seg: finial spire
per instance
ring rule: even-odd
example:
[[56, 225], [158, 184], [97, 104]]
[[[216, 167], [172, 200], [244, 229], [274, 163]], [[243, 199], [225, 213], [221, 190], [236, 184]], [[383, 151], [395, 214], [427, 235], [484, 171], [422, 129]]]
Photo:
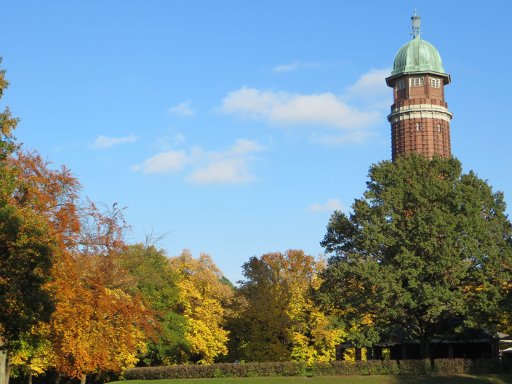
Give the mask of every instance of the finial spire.
[[416, 10], [414, 10], [414, 13], [412, 17], [411, 16], [412, 26], [412, 32], [413, 38], [419, 38], [420, 36], [420, 29], [421, 17], [416, 14]]

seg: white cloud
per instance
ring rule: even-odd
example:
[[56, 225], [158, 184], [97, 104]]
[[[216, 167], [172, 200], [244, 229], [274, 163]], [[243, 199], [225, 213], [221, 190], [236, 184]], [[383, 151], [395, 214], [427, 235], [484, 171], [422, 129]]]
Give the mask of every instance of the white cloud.
[[[339, 95], [329, 92], [306, 94], [291, 93], [283, 91], [265, 90], [247, 87], [240, 88], [229, 93], [223, 99], [219, 110], [224, 113], [236, 115], [244, 118], [264, 120], [272, 124], [283, 126], [305, 126], [316, 131], [311, 136], [312, 140], [319, 143], [330, 145], [341, 145], [351, 143], [364, 143], [377, 135], [371, 129], [377, 124], [383, 121], [383, 116], [390, 104], [390, 91], [385, 83], [385, 79], [390, 73], [390, 69], [373, 69], [363, 74], [356, 82]], [[276, 72], [290, 71], [306, 65], [298, 61], [290, 64], [281, 65], [274, 68]], [[330, 130], [322, 133], [322, 127]]]
[[109, 137], [101, 135], [97, 136], [93, 144], [93, 148], [100, 149], [107, 149], [117, 145], [136, 142], [140, 138], [132, 134], [124, 137]]
[[231, 148], [229, 152], [234, 155], [242, 155], [259, 152], [264, 151], [266, 148], [262, 146], [255, 141], [253, 141], [245, 139], [239, 139]]
[[337, 199], [330, 199], [325, 202], [326, 203], [321, 204], [319, 203], [315, 203], [309, 206], [307, 209], [308, 212], [316, 213], [321, 212], [331, 212], [337, 210], [342, 210], [342, 206], [339, 200]]
[[228, 157], [224, 159], [217, 160], [207, 164], [203, 167], [198, 168], [186, 177], [187, 181], [198, 184], [222, 184], [227, 183], [231, 184], [236, 183], [245, 183], [253, 181], [257, 178], [248, 171], [248, 162], [246, 158], [238, 157]]
[[194, 147], [187, 151], [169, 151], [160, 153], [146, 160], [140, 165], [136, 165], [132, 167], [132, 171], [140, 171], [144, 173], [164, 173], [177, 172], [185, 170], [189, 173], [185, 178], [186, 181], [197, 184], [236, 184], [252, 182], [258, 179], [250, 171], [250, 164], [255, 158], [255, 154], [267, 149], [255, 141], [244, 139], [239, 139], [228, 149], [221, 151], [204, 151], [202, 148]]
[[347, 89], [347, 96], [353, 98], [357, 97], [360, 98], [367, 98], [381, 97], [387, 98], [392, 94], [390, 88], [386, 84], [385, 80], [391, 73], [391, 69], [387, 68], [382, 69], [373, 69], [363, 75], [351, 86]]
[[298, 61], [298, 60], [293, 62], [279, 65], [273, 67], [272, 70], [277, 73], [280, 73], [289, 72], [301, 69], [305, 69], [318, 68], [322, 67], [326, 65], [326, 63], [312, 62], [308, 62]]
[[197, 113], [191, 108], [191, 100], [186, 100], [186, 101], [171, 107], [168, 110], [168, 112], [174, 115], [183, 116], [193, 116]]
[[263, 91], [257, 89], [245, 87], [229, 93], [223, 100], [221, 110], [226, 113], [237, 114], [245, 117], [265, 119], [272, 123], [289, 125], [310, 124], [316, 124], [346, 129], [365, 127], [372, 125], [380, 119], [380, 113], [376, 111], [363, 111], [348, 105], [334, 94], [330, 93], [312, 94], [308, 95], [292, 94], [285, 92]]
[[297, 61], [296, 61], [292, 63], [279, 65], [274, 67], [273, 70], [275, 72], [287, 72], [295, 70], [299, 67], [300, 63]]
[[131, 168], [135, 171], [141, 171], [144, 173], [170, 173], [177, 172], [183, 169], [189, 160], [185, 152], [181, 151], [165, 151], [167, 152], [162, 152], [152, 157], [145, 160], [142, 165], [136, 165]]

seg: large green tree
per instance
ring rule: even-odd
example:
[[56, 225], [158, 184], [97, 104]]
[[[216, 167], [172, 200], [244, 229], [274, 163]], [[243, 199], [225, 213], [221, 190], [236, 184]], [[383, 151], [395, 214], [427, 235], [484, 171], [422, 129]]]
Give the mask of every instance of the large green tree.
[[436, 157], [430, 160], [417, 154], [399, 158], [395, 162], [385, 161], [371, 167], [364, 197], [355, 201], [350, 215], [337, 211], [332, 215], [322, 244], [331, 255], [323, 277], [323, 298], [326, 303], [341, 310], [346, 321], [356, 324], [352, 337], [356, 344], [368, 345], [380, 338], [398, 338], [420, 343], [422, 357], [430, 356], [429, 345], [434, 336], [455, 334], [467, 327], [484, 327], [495, 330], [500, 312], [510, 291], [512, 269], [511, 225], [505, 213], [505, 203], [502, 193], [494, 192], [488, 184], [473, 173], [463, 174], [460, 162], [454, 158], [444, 159]]

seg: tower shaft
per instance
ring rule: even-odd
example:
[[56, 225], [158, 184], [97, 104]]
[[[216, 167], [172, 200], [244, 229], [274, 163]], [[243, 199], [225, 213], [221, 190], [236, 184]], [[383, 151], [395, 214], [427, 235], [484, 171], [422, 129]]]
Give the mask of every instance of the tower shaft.
[[450, 121], [452, 117], [444, 98], [444, 79], [438, 75], [427, 73], [413, 73], [396, 77], [387, 83], [393, 87], [394, 100], [388, 120], [391, 124], [392, 142], [392, 158], [413, 153], [421, 154], [430, 158], [436, 155], [451, 157], [450, 136]]

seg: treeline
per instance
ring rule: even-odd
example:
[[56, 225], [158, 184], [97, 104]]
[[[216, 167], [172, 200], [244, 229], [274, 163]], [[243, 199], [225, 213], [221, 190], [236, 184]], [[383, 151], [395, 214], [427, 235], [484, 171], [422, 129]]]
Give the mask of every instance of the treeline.
[[[181, 255], [171, 257], [151, 244], [126, 244], [125, 235], [128, 226], [118, 205], [102, 209], [90, 200], [82, 198], [79, 180], [65, 167], [55, 168], [34, 151], [27, 150], [17, 143], [13, 134], [18, 121], [7, 108], [0, 114], [0, 341], [0, 383], [7, 383], [10, 377], [19, 377], [30, 382], [34, 376], [45, 375], [46, 379], [77, 378], [85, 382], [87, 375], [117, 371], [137, 365], [167, 365], [189, 363], [209, 364], [218, 361], [248, 360], [252, 361], [331, 360], [343, 332], [331, 326], [330, 318], [312, 301], [320, 285], [319, 273], [324, 264], [298, 250], [269, 254], [250, 259], [243, 267], [246, 279], [237, 289], [225, 278], [208, 255], [202, 254], [195, 258], [185, 249]], [[0, 74], [0, 96], [8, 85], [2, 70]]]
[[[365, 195], [354, 202], [351, 213], [334, 212], [322, 243], [328, 255], [326, 262], [295, 249], [252, 257], [242, 266], [244, 279], [234, 287], [205, 253], [195, 257], [188, 251], [173, 257], [151, 244], [127, 244], [125, 234], [128, 226], [118, 205], [103, 209], [81, 195], [80, 183], [65, 166], [55, 170], [37, 154], [21, 147], [12, 135], [18, 121], [7, 108], [0, 115], [0, 384], [5, 384], [10, 376], [30, 381], [34, 375], [45, 375], [47, 381], [68, 377], [86, 381], [87, 375], [119, 372], [127, 367], [224, 362], [299, 362], [315, 365], [335, 359], [336, 343], [345, 342], [356, 347], [369, 347], [381, 341], [418, 343], [422, 358], [430, 358], [429, 345], [434, 338], [461, 338], [468, 329], [512, 332], [512, 227], [505, 212], [504, 198], [472, 172], [464, 174], [458, 160], [409, 156], [371, 166]], [[8, 84], [0, 71], [0, 97]], [[350, 348], [344, 357], [353, 360]]]
[[236, 289], [222, 274], [208, 255], [202, 254], [195, 258], [186, 249], [181, 255], [170, 257], [162, 250], [148, 244], [126, 244], [124, 237], [126, 226], [121, 210], [116, 205], [103, 212], [93, 203], [80, 201], [78, 180], [65, 168], [54, 170], [35, 153], [27, 153], [18, 148], [2, 162], [0, 243], [2, 248], [1, 271], [2, 336], [7, 352], [7, 376], [22, 377], [53, 374], [85, 380], [86, 375], [104, 372], [117, 372], [136, 365], [167, 365], [189, 363], [209, 364], [218, 361], [246, 360], [251, 361], [328, 361], [334, 359], [335, 347], [343, 334], [313, 300], [321, 283], [319, 275], [325, 264], [299, 250], [268, 254], [250, 259], [243, 267], [246, 279]]

